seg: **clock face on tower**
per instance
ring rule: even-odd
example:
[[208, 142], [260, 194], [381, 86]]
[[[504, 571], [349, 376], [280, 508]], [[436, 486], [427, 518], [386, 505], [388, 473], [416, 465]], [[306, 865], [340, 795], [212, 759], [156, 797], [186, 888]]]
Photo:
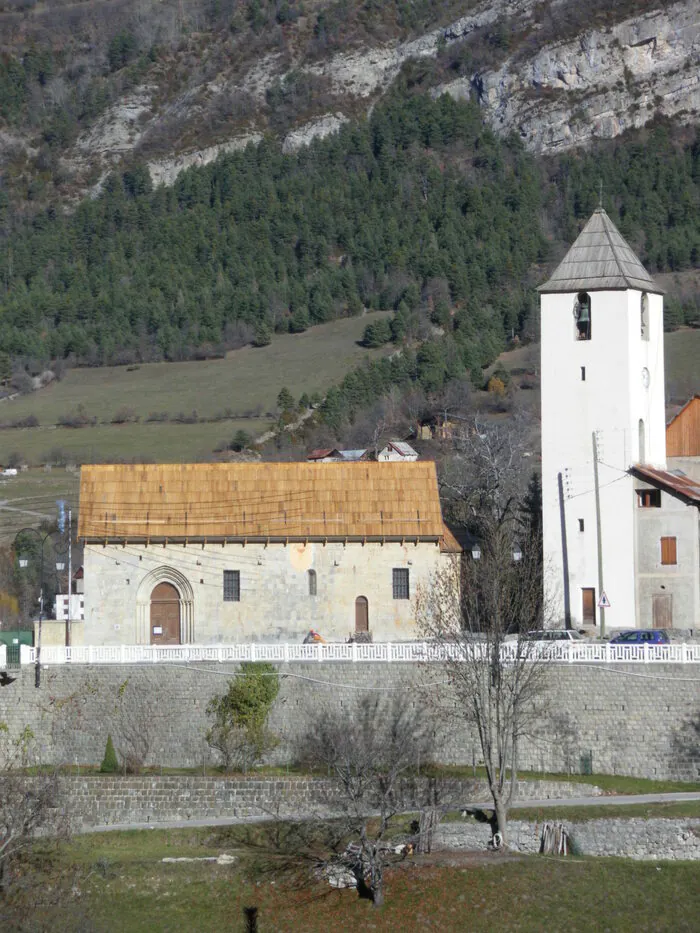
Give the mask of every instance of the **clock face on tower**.
[[642, 383], [645, 388], [648, 388], [650, 384], [650, 372], [645, 366], [642, 370]]

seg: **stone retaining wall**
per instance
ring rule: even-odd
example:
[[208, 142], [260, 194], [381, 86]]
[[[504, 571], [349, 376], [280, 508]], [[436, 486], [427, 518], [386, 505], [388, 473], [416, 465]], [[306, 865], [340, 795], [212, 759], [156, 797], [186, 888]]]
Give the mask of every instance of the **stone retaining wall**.
[[[598, 819], [580, 823], [563, 823], [577, 851], [581, 855], [625, 857], [640, 860], [700, 860], [700, 819], [636, 819]], [[461, 823], [443, 823], [437, 830], [435, 844], [437, 848], [474, 850], [486, 848], [491, 835], [490, 826], [475, 822]], [[509, 822], [509, 848], [527, 854], [539, 853], [543, 823], [536, 824], [514, 820]]]
[[[82, 828], [127, 823], [150, 823], [225, 818], [246, 820], [276, 817], [326, 817], [341, 812], [341, 803], [332, 781], [293, 776], [276, 778], [260, 777], [148, 776], [96, 776], [65, 776], [61, 778], [61, 795], [76, 826]], [[549, 781], [520, 781], [515, 789], [518, 799], [550, 799], [602, 793], [599, 788], [576, 783]], [[474, 801], [489, 800], [485, 782], [468, 780], [441, 782], [443, 796], [448, 794], [450, 806], [456, 808]], [[426, 780], [420, 778], [406, 787], [406, 809], [419, 808], [421, 799], [426, 797]]]
[[[216, 763], [204, 739], [208, 723], [205, 707], [213, 695], [224, 692], [238, 666], [229, 664], [159, 664], [155, 665], [97, 666], [57, 665], [44, 670], [40, 689], [34, 687], [34, 668], [23, 668], [15, 682], [0, 689], [0, 721], [6, 721], [14, 735], [28, 725], [36, 735], [39, 758], [49, 763], [100, 763], [108, 735], [111, 731], [117, 751], [124, 750], [126, 727], [140, 731], [148, 747], [147, 763], [172, 767], [196, 767]], [[700, 671], [690, 665], [581, 665], [553, 664], [550, 685], [536, 728], [520, 745], [520, 767], [524, 770], [576, 773], [591, 751], [593, 771], [656, 778], [700, 779], [700, 758], [695, 731], [700, 720]], [[443, 686], [445, 672], [439, 665], [330, 662], [280, 665], [280, 691], [269, 721], [281, 741], [272, 760], [280, 764], [295, 762], [301, 737], [312, 727], [319, 710], [334, 706], [351, 714], [356, 699], [364, 690], [386, 691], [387, 699], [399, 693], [424, 716], [432, 716], [439, 733], [437, 758], [445, 763], [479, 764], [480, 756], [478, 738], [455, 711], [455, 705]]]

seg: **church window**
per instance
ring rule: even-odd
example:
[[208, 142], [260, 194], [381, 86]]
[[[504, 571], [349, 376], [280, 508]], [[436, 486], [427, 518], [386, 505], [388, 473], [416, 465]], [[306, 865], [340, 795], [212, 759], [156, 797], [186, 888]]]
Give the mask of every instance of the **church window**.
[[392, 572], [393, 594], [393, 599], [409, 599], [409, 570], [402, 568], [394, 568]]
[[224, 601], [240, 601], [240, 571], [236, 570], [223, 570], [223, 597]]
[[578, 294], [574, 307], [575, 331], [575, 336], [577, 340], [591, 340], [591, 301], [588, 293], [582, 292]]
[[661, 537], [660, 541], [661, 547], [661, 565], [677, 565], [677, 541], [676, 537]]
[[641, 336], [642, 340], [649, 341], [649, 299], [647, 293], [643, 293], [641, 297], [641, 311], [640, 315], [641, 331]]
[[308, 582], [308, 590], [310, 596], [317, 596], [317, 575], [315, 570], [312, 569], [307, 572]]
[[657, 489], [642, 489], [637, 490], [638, 504], [639, 508], [661, 508], [661, 492]]

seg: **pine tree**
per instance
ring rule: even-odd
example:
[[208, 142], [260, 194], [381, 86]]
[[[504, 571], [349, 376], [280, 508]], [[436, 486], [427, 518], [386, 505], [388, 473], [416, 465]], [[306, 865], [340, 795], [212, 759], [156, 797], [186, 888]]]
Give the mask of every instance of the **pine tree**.
[[104, 757], [100, 767], [100, 773], [115, 773], [119, 771], [119, 764], [112, 740], [111, 735], [108, 735]]

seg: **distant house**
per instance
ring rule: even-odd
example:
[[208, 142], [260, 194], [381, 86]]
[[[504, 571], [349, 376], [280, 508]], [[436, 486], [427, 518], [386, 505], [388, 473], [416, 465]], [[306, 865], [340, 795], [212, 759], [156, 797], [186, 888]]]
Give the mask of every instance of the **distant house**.
[[416, 595], [461, 548], [443, 522], [434, 462], [241, 463], [83, 466], [81, 473], [79, 536], [83, 544], [85, 619], [82, 632], [73, 625], [73, 642], [100, 645], [301, 641], [312, 628], [331, 641], [358, 635], [383, 642], [416, 639]]
[[353, 462], [371, 459], [368, 449], [344, 450], [335, 449], [317, 449], [310, 452], [307, 456], [307, 462], [328, 463], [332, 463]]
[[377, 454], [377, 460], [380, 462], [388, 461], [393, 462], [413, 462], [418, 460], [419, 455], [406, 441], [391, 441]]

